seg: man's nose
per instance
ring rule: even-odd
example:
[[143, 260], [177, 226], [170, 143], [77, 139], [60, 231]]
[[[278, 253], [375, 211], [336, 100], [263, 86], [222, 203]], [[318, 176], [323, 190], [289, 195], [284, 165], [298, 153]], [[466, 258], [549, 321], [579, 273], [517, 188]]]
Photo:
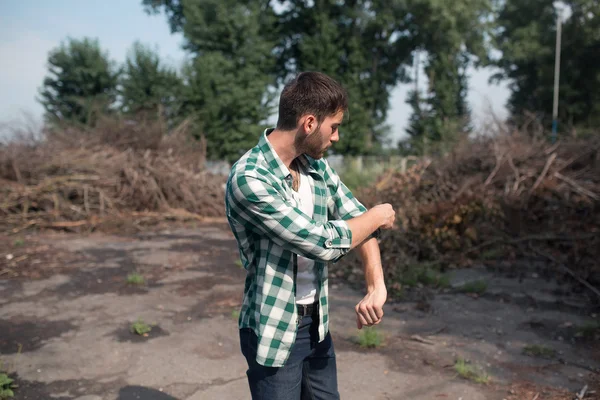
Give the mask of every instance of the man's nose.
[[334, 142], [338, 142], [339, 140], [339, 132], [337, 129], [333, 135], [332, 134], [331, 141]]

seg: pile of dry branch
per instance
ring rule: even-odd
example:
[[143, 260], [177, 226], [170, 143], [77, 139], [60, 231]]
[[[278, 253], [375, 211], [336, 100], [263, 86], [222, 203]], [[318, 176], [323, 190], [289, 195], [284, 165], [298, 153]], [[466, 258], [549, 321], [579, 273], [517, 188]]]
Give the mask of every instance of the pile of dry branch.
[[31, 226], [72, 229], [88, 229], [100, 226], [106, 221], [162, 219], [167, 218], [199, 219], [223, 215], [223, 188], [225, 177], [211, 175], [204, 170], [205, 154], [205, 142], [190, 139], [187, 122], [167, 134], [160, 121], [139, 118], [127, 121], [111, 119], [102, 120], [92, 131], [70, 128], [46, 134], [42, 140], [16, 140], [0, 148], [0, 229], [7, 232], [16, 232]]
[[421, 160], [403, 172], [392, 170], [381, 176], [377, 183], [360, 194], [362, 201], [369, 205], [390, 202], [397, 212], [398, 229], [385, 232], [381, 244], [383, 257], [393, 273], [400, 274], [409, 265], [424, 265], [447, 268], [469, 265], [475, 260], [493, 260], [512, 261], [516, 258], [531, 256], [551, 261], [564, 271], [581, 280], [600, 282], [600, 173], [600, 140], [568, 140], [551, 145], [544, 141], [517, 134], [466, 142], [443, 159]]

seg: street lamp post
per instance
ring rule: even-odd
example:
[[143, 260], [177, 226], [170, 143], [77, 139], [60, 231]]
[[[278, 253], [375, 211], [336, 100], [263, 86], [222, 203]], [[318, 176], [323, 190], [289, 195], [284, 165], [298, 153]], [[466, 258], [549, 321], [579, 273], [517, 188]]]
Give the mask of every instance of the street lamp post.
[[552, 143], [556, 142], [558, 123], [558, 109], [559, 91], [560, 69], [561, 44], [562, 28], [562, 9], [558, 9], [558, 14], [557, 20], [556, 41], [555, 64], [554, 89], [554, 92], [552, 122]]

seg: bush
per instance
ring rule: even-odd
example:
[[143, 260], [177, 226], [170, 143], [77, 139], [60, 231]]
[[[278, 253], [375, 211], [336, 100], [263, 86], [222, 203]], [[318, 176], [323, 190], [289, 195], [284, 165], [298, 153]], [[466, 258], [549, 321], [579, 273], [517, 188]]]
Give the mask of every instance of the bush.
[[5, 225], [22, 227], [28, 224], [63, 228], [94, 227], [106, 219], [132, 219], [141, 212], [143, 218], [152, 217], [152, 212], [192, 218], [224, 216], [224, 189], [225, 177], [212, 175], [204, 170], [205, 144], [189, 137], [186, 121], [169, 133], [165, 132], [161, 121], [141, 115], [136, 119], [113, 119], [105, 117], [92, 129], [87, 131], [76, 128], [68, 128], [46, 132], [40, 140], [17, 140], [0, 148], [0, 178], [4, 182], [0, 189], [0, 219]]

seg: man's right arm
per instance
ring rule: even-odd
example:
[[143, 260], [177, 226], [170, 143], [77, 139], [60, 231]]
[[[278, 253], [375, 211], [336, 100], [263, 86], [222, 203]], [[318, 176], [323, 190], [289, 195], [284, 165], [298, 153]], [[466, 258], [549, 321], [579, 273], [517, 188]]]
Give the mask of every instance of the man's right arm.
[[301, 210], [286, 203], [274, 187], [262, 177], [244, 174], [232, 177], [226, 194], [229, 205], [228, 210], [229, 216], [249, 227], [256, 232], [267, 236], [277, 244], [295, 253], [308, 258], [326, 261], [335, 261], [362, 242], [377, 229], [388, 224], [391, 207], [378, 206], [355, 218], [345, 221], [340, 220], [324, 223], [315, 221], [306, 215]]
[[352, 232], [352, 244], [351, 248], [357, 247], [373, 233], [378, 229], [389, 229], [393, 226], [395, 219], [395, 213], [391, 205], [387, 204], [383, 204], [374, 207], [359, 216], [347, 220], [349, 228]]

